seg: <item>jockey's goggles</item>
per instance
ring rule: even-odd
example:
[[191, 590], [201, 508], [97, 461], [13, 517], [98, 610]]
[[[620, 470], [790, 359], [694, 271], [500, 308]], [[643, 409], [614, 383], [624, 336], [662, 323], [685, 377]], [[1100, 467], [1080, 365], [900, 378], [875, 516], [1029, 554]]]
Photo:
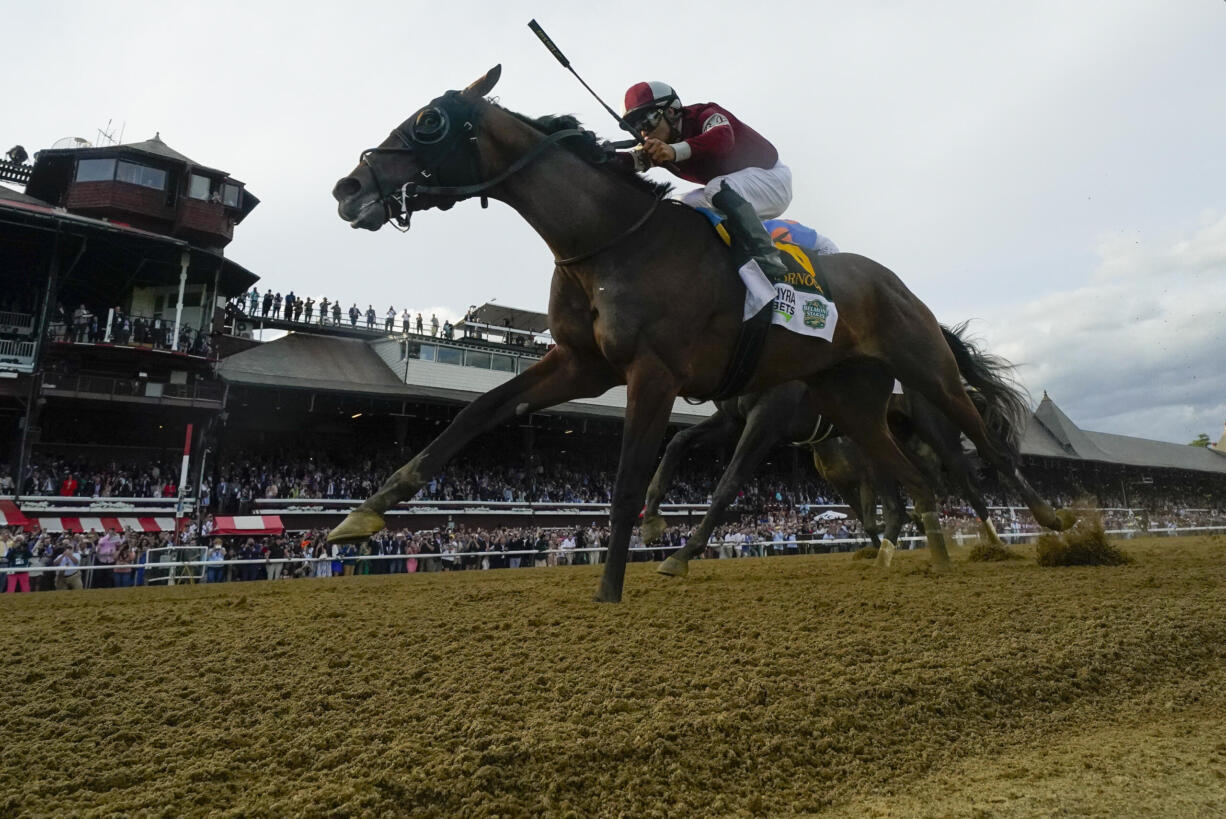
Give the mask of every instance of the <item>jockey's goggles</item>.
[[642, 109], [628, 114], [626, 118], [628, 124], [636, 131], [651, 131], [657, 126], [663, 117], [665, 112], [665, 108], [654, 108]]

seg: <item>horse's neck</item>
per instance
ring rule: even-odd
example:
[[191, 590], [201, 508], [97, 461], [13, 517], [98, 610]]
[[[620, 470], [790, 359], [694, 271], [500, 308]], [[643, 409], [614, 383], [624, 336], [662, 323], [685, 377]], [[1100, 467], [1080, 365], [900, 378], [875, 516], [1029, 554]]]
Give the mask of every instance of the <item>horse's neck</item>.
[[[490, 195], [512, 207], [534, 228], [558, 258], [566, 258], [590, 251], [614, 236], [651, 206], [651, 198], [588, 163], [560, 145], [544, 152], [537, 161], [531, 163], [499, 185]], [[514, 121], [518, 127], [492, 145], [492, 170], [508, 166], [529, 150], [542, 135], [527, 126]]]

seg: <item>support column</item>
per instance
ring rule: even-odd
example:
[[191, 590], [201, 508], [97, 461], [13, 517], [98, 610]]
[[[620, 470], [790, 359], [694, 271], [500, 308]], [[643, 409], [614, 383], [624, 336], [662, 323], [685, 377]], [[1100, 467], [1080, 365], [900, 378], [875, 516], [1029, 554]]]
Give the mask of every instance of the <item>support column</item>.
[[181, 255], [181, 268], [179, 284], [178, 298], [176, 308], [174, 329], [171, 349], [174, 351], [179, 351], [179, 339], [181, 327], [182, 313], [184, 304], [185, 288], [188, 267], [190, 262], [190, 251], [184, 250]]
[[[42, 369], [42, 359], [48, 333], [53, 301], [57, 299], [58, 281], [60, 275], [62, 246], [60, 226], [57, 222], [48, 263], [47, 280], [38, 320], [35, 325], [35, 351], [24, 416], [21, 420], [21, 428], [14, 477], [15, 501], [19, 501], [23, 493], [24, 474], [30, 453], [33, 432], [40, 424], [41, 411], [46, 401], [41, 396], [43, 376]], [[77, 255], [78, 260], [84, 248], [84, 241]]]

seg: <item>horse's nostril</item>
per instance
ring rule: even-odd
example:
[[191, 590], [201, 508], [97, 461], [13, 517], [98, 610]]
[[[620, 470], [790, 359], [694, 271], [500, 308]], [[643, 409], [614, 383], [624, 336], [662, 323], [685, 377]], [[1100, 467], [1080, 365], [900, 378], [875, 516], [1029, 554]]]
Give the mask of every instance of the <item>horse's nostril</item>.
[[361, 189], [361, 185], [359, 181], [352, 177], [347, 177], [339, 180], [335, 186], [333, 192], [334, 197], [339, 201], [343, 201], [359, 193]]

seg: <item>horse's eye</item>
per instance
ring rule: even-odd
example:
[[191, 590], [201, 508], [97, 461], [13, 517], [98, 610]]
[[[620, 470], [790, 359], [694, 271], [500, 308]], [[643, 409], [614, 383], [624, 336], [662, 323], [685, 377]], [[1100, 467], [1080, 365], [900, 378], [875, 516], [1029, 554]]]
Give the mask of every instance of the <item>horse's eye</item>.
[[419, 141], [426, 142], [434, 141], [442, 137], [446, 129], [446, 119], [437, 108], [428, 108], [419, 114], [414, 124], [414, 135]]

